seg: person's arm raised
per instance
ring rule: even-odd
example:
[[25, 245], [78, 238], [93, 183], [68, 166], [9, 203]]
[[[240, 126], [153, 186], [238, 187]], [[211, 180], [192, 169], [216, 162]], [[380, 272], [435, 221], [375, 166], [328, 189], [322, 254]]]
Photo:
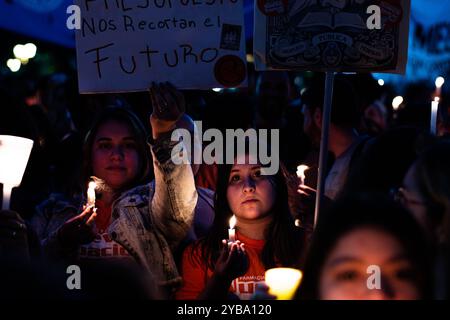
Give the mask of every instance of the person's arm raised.
[[171, 85], [167, 83], [158, 85], [154, 84], [150, 89], [150, 93], [153, 106], [153, 111], [150, 117], [153, 141], [152, 146], [152, 153], [154, 158], [155, 192], [150, 205], [154, 223], [165, 236], [169, 244], [173, 248], [185, 237], [192, 223], [198, 196], [196, 191], [193, 173], [190, 164], [175, 164], [171, 158], [173, 148], [181, 142], [171, 140], [171, 136], [178, 120], [183, 116], [185, 109], [185, 103], [184, 96]]

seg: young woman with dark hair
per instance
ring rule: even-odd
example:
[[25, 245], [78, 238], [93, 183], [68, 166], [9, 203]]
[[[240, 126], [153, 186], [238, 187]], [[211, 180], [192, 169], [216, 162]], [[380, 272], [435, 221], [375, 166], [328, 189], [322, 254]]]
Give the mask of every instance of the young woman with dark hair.
[[[106, 152], [113, 147], [113, 141], [107, 137], [99, 137], [99, 131], [110, 131], [107, 129], [118, 130], [117, 125], [126, 127], [130, 137], [125, 137], [124, 142], [124, 149], [135, 149], [139, 161], [138, 162], [137, 172], [132, 179], [127, 179], [125, 184], [114, 182], [114, 176], [106, 174], [104, 179], [107, 184], [113, 186], [117, 184], [119, 190], [128, 189], [132, 186], [142, 184], [148, 180], [148, 176], [151, 163], [150, 151], [147, 144], [148, 135], [143, 125], [134, 112], [124, 107], [120, 107], [110, 106], [101, 112], [86, 136], [83, 147], [83, 163], [81, 184], [84, 192], [92, 176], [98, 176], [99, 167], [96, 161], [100, 157], [98, 150], [104, 150], [101, 152]], [[109, 124], [109, 128], [103, 128]], [[116, 126], [111, 126], [112, 122]]]
[[[130, 110], [120, 107], [106, 107], [99, 115], [85, 138], [84, 150], [83, 172], [81, 176], [80, 187], [83, 193], [69, 199], [60, 194], [54, 194], [37, 208], [38, 212], [33, 216], [31, 224], [41, 241], [43, 253], [54, 259], [89, 259], [129, 257], [128, 253], [108, 237], [106, 231], [110, 223], [113, 203], [123, 192], [144, 182], [148, 174], [150, 159], [150, 151], [146, 144], [147, 134], [141, 122]], [[85, 196], [89, 181], [93, 179], [97, 181], [96, 195], [96, 212], [90, 207], [85, 207], [86, 201]]]
[[[84, 177], [81, 188], [86, 188], [88, 180], [93, 174], [97, 183], [96, 192], [95, 211], [92, 204], [86, 207], [85, 191], [77, 197], [68, 200], [55, 195], [39, 207], [32, 224], [38, 236], [44, 255], [55, 265], [56, 260], [62, 260], [64, 268], [74, 263], [86, 272], [115, 265], [123, 265], [136, 274], [136, 267], [143, 273], [138, 275], [151, 289], [153, 298], [169, 298], [181, 282], [175, 261], [174, 254], [191, 229], [197, 204], [203, 202], [199, 209], [205, 208], [208, 192], [195, 189], [193, 170], [190, 164], [173, 162], [174, 147], [182, 157], [187, 151], [183, 141], [172, 140], [174, 129], [186, 127], [185, 103], [184, 96], [169, 83], [153, 83], [149, 90], [153, 108], [150, 120], [152, 134], [148, 138], [142, 126], [133, 114], [123, 109], [106, 109], [86, 138], [85, 152]], [[155, 178], [147, 184], [136, 186], [145, 182], [150, 162], [150, 151]], [[93, 288], [103, 287], [93, 276]], [[83, 287], [88, 287], [84, 281]]]
[[397, 198], [412, 214], [423, 228], [431, 240], [436, 244], [439, 250], [436, 257], [436, 269], [434, 273], [436, 276], [436, 298], [443, 299], [449, 296], [449, 287], [442, 278], [446, 277], [447, 281], [449, 277], [448, 271], [449, 261], [445, 258], [449, 251], [450, 199], [450, 142], [446, 141], [442, 141], [431, 147], [424, 152], [419, 157], [411, 166], [405, 176], [402, 187], [398, 189], [396, 194]]
[[402, 187], [397, 194], [399, 200], [415, 217], [430, 235], [439, 243], [448, 243], [449, 239], [449, 235], [446, 231], [446, 226], [450, 218], [450, 142], [441, 142], [426, 150], [411, 166], [405, 176]]
[[[278, 266], [299, 266], [304, 247], [304, 238], [302, 230], [296, 227], [289, 209], [286, 181], [280, 169], [275, 175], [262, 175], [262, 167], [251, 154], [241, 154], [236, 157], [234, 165], [219, 165], [219, 174], [215, 198], [215, 220], [207, 236], [186, 249], [183, 256], [182, 271], [184, 285], [177, 293], [177, 299], [218, 299], [233, 298], [248, 299], [253, 295], [256, 284], [263, 282], [265, 270]], [[227, 243], [229, 222], [234, 214], [236, 221], [236, 242]]]
[[303, 280], [297, 293], [297, 299], [346, 300], [396, 299], [403, 300], [432, 298], [431, 247], [419, 226], [408, 212], [384, 196], [372, 193], [348, 196], [338, 200], [327, 213], [320, 216], [305, 263]]

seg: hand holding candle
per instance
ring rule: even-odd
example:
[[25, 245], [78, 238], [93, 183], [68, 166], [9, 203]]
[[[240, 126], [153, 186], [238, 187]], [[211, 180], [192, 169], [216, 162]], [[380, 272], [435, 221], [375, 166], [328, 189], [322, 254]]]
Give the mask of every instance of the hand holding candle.
[[229, 242], [233, 242], [236, 241], [235, 232], [236, 218], [234, 214], [230, 219], [229, 222], [230, 228], [228, 230], [228, 238]]

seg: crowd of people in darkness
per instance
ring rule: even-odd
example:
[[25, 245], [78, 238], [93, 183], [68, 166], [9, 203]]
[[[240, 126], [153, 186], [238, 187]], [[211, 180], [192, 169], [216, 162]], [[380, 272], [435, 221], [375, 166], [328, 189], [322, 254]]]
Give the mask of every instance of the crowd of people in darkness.
[[[34, 144], [21, 185], [13, 190], [10, 209], [0, 211], [0, 298], [61, 298], [72, 300], [111, 297], [129, 299], [233, 300], [274, 299], [265, 282], [265, 271], [279, 266], [300, 269], [304, 276], [293, 299], [347, 300], [362, 299], [449, 299], [450, 169], [450, 106], [445, 86], [442, 92], [436, 134], [430, 134], [430, 103], [435, 89], [413, 84], [404, 89], [404, 102], [396, 110], [390, 106], [397, 88], [389, 85], [380, 86], [372, 75], [337, 74], [334, 83], [324, 196], [317, 221], [315, 215], [319, 153], [321, 142], [324, 95], [324, 76], [318, 73], [271, 71], [251, 74], [248, 88], [216, 91], [182, 91], [168, 83], [152, 83], [144, 93], [79, 95], [74, 77], [59, 72], [37, 80], [0, 78], [0, 134], [30, 138]], [[262, 137], [247, 137], [244, 150], [235, 147], [232, 163], [196, 163], [188, 150], [205, 148], [200, 141], [172, 140], [174, 130], [183, 129], [194, 135], [198, 124], [200, 120], [204, 129], [215, 129], [225, 135], [228, 129], [278, 129], [278, 145], [279, 170], [274, 174], [263, 174], [267, 165], [251, 153], [249, 145]], [[67, 285], [67, 266], [78, 266], [82, 271], [81, 290], [68, 290]], [[367, 286], [369, 266], [378, 266], [382, 285], [375, 289]], [[88, 204], [86, 195], [90, 180], [96, 183], [95, 206]], [[234, 241], [229, 241], [229, 222], [234, 216], [236, 220]], [[302, 182], [295, 172], [300, 164], [309, 166]], [[188, 158], [189, 163], [176, 163], [172, 157], [176, 152]]]

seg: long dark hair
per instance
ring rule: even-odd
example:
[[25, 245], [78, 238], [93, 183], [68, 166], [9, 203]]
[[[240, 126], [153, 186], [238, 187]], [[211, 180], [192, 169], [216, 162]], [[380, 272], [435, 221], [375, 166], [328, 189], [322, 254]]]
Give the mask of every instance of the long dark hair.
[[92, 126], [85, 138], [83, 149], [83, 166], [81, 180], [82, 190], [84, 191], [87, 186], [88, 182], [93, 174], [92, 161], [92, 149], [97, 132], [102, 125], [110, 121], [116, 121], [125, 124], [129, 129], [136, 141], [136, 146], [139, 159], [139, 167], [138, 172], [134, 180], [129, 185], [125, 186], [125, 190], [131, 188], [140, 184], [144, 184], [148, 178], [151, 160], [151, 156], [147, 142], [147, 133], [143, 125], [137, 116], [130, 110], [124, 107], [108, 106], [99, 113]]
[[312, 240], [305, 263], [304, 274], [302, 282], [296, 296], [297, 299], [320, 299], [319, 285], [324, 263], [338, 241], [350, 232], [362, 227], [373, 227], [384, 231], [395, 237], [403, 247], [407, 256], [416, 270], [416, 282], [423, 298], [431, 298], [432, 290], [431, 262], [432, 253], [431, 246], [420, 227], [411, 214], [386, 196], [373, 193], [362, 193], [340, 198], [329, 210], [321, 215]]
[[[302, 229], [295, 227], [293, 218], [290, 212], [288, 204], [288, 195], [286, 182], [281, 169], [276, 174], [269, 177], [273, 186], [276, 190], [276, 197], [274, 205], [270, 212], [273, 214], [273, 219], [265, 232], [265, 245], [262, 251], [261, 259], [266, 269], [278, 266], [282, 266], [299, 267], [304, 245], [304, 235]], [[218, 178], [215, 196], [215, 216], [214, 221], [206, 237], [200, 240], [193, 246], [193, 250], [200, 250], [200, 262], [206, 262], [206, 267], [211, 270], [214, 270], [216, 262], [220, 254], [222, 240], [228, 237], [227, 232], [229, 225], [229, 220], [233, 214], [230, 208], [227, 197], [227, 191], [232, 165], [228, 164], [218, 165]]]
[[[450, 141], [444, 141], [438, 143], [425, 151], [418, 159], [415, 164], [415, 177], [420, 192], [424, 198], [427, 205], [427, 213], [433, 227], [436, 229], [440, 227], [444, 228], [446, 224], [449, 225], [450, 215]], [[442, 240], [448, 243], [449, 239], [448, 231], [446, 231]]]

